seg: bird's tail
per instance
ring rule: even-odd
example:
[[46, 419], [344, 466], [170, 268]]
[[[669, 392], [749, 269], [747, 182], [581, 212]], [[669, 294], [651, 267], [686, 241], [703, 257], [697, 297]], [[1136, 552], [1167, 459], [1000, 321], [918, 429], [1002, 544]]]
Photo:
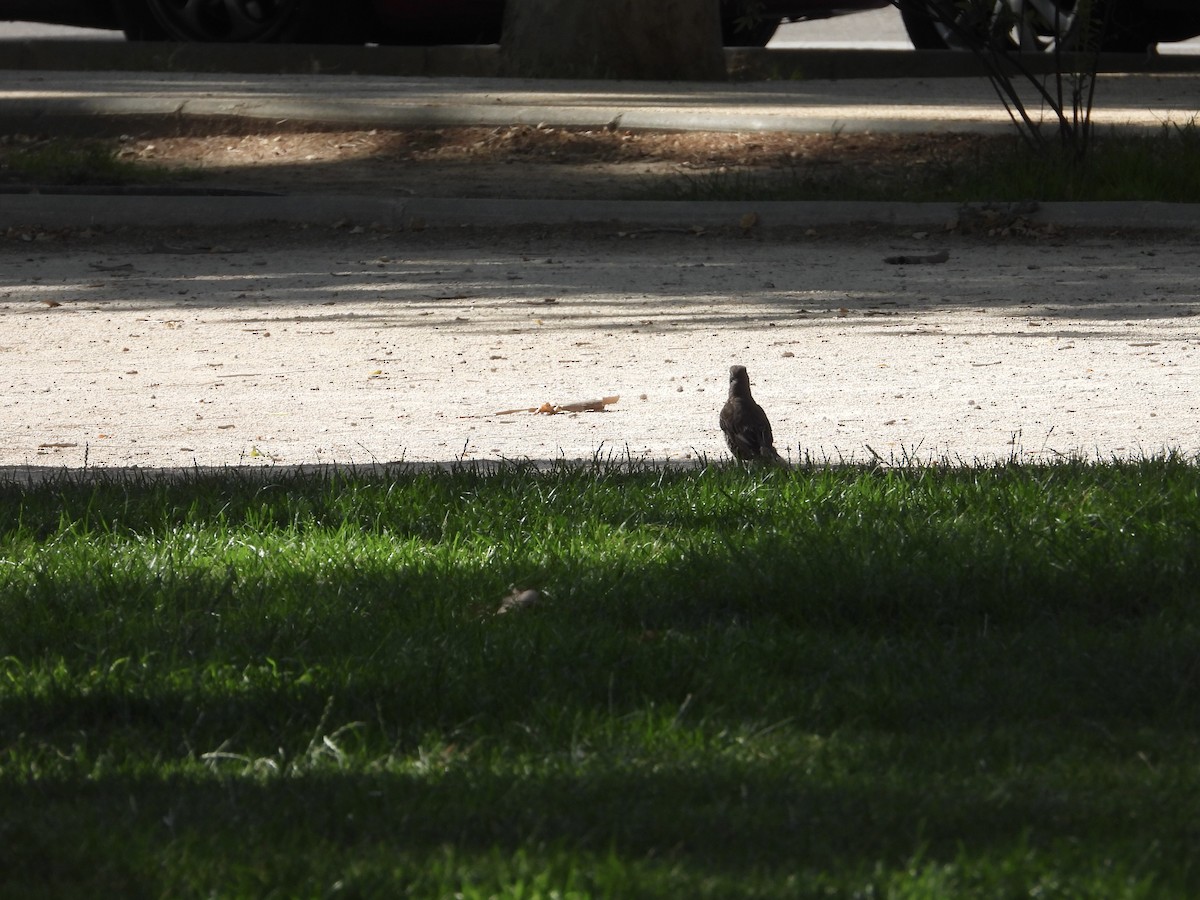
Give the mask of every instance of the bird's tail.
[[791, 468], [790, 464], [783, 458], [773, 446], [768, 446], [763, 449], [761, 456], [764, 463], [780, 466], [784, 468]]

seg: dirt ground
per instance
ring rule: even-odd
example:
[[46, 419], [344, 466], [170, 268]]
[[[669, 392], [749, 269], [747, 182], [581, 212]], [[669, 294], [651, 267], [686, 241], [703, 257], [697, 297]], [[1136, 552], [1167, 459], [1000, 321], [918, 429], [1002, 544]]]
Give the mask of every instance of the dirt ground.
[[[10, 231], [0, 237], [0, 466], [185, 467], [199, 465], [590, 458], [597, 454], [681, 461], [725, 455], [716, 422], [730, 363], [745, 363], [785, 456], [856, 460], [975, 460], [1134, 456], [1170, 449], [1200, 453], [1200, 346], [1195, 317], [1200, 308], [1194, 235], [1109, 232], [972, 233], [882, 227], [788, 230], [763, 221], [722, 231], [625, 230], [618, 226], [395, 231], [355, 225], [200, 231]], [[616, 396], [605, 411], [549, 415], [529, 409]]]
[[[454, 197], [596, 198], [617, 199], [686, 194], [689, 183], [719, 176], [820, 184], [911, 179], [936, 172], [1002, 144], [1011, 145], [1015, 138], [966, 134], [838, 134], [655, 132], [522, 126], [350, 131], [328, 131], [303, 128], [261, 130], [248, 122], [187, 123], [150, 133], [122, 135], [112, 144], [120, 161], [164, 169], [169, 179], [188, 185], [280, 192], [298, 191], [381, 193], [393, 196]], [[0, 138], [0, 185], [37, 182], [40, 175], [22, 173], [17, 157], [48, 145], [47, 139], [35, 135]], [[66, 179], [90, 180], [84, 173], [67, 172]]]

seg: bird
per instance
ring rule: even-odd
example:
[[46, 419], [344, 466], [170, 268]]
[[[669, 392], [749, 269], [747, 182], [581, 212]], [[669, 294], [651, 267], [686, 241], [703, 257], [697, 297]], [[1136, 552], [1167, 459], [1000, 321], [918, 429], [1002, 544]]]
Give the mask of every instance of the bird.
[[742, 462], [759, 462], [786, 465], [774, 447], [772, 428], [763, 408], [752, 398], [747, 370], [744, 365], [731, 365], [729, 372], [729, 397], [720, 411], [719, 424], [730, 450], [736, 459]]

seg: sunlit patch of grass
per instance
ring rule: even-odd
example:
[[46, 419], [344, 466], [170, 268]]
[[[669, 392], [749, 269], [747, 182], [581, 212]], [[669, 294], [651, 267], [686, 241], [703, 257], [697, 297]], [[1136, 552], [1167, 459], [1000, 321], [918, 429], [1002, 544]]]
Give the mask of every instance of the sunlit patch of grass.
[[[38, 485], [0, 487], [0, 896], [828, 896], [1193, 897], [1200, 885], [1194, 854], [1200, 617], [1200, 466], [1166, 456], [1127, 463], [883, 468], [813, 465], [786, 472], [717, 467], [665, 470], [644, 464], [297, 475], [193, 475], [174, 480], [63, 477]], [[539, 605], [497, 617], [498, 601], [515, 585], [543, 591]]]

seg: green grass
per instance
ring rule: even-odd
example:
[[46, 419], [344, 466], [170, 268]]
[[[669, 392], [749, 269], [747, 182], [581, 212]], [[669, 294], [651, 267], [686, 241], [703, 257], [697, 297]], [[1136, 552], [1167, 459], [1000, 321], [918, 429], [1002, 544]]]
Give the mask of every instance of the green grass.
[[195, 170], [175, 169], [122, 156], [120, 142], [63, 138], [37, 139], [20, 136], [0, 143], [0, 181], [54, 185], [113, 185], [160, 184], [168, 181], [193, 179], [198, 176]]
[[1014, 135], [978, 143], [971, 152], [929, 160], [891, 160], [888, 164], [841, 167], [828, 171], [799, 164], [787, 170], [749, 171], [681, 177], [665, 188], [651, 189], [654, 198], [682, 200], [901, 201], [907, 202], [1126, 201], [1200, 202], [1200, 131], [1193, 122], [1184, 127], [1167, 127], [1155, 134], [1132, 134], [1097, 131], [1087, 156], [1080, 162], [1052, 141], [1046, 150], [1035, 151]]
[[[1173, 457], [1103, 465], [865, 468], [814, 465], [789, 472], [603, 465], [307, 476], [189, 475], [177, 481], [59, 478], [35, 487], [0, 485], [0, 897], [1194, 897], [1200, 890], [1200, 607], [1200, 466]], [[543, 604], [502, 616], [491, 615], [511, 585], [544, 590]]]

